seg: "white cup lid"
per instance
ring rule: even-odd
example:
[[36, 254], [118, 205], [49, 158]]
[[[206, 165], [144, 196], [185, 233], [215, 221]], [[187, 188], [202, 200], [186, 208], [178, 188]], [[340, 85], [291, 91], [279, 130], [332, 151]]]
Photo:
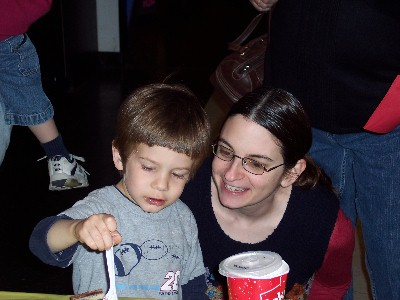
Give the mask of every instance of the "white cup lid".
[[222, 261], [219, 265], [219, 273], [225, 277], [248, 278], [262, 279], [263, 278], [269, 278], [284, 274], [289, 272], [289, 267], [282, 259], [280, 255], [274, 252], [266, 251], [258, 251], [254, 252], [246, 252], [234, 255]]

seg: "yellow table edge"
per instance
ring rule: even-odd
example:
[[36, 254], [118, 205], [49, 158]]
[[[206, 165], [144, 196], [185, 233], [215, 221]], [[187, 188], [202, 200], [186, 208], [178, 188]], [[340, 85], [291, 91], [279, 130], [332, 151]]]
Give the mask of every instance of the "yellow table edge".
[[[47, 294], [34, 293], [18, 292], [0, 291], [0, 299], [5, 300], [70, 300], [71, 295], [67, 295]], [[152, 300], [149, 298], [133, 298], [121, 297], [118, 299], [123, 300]]]

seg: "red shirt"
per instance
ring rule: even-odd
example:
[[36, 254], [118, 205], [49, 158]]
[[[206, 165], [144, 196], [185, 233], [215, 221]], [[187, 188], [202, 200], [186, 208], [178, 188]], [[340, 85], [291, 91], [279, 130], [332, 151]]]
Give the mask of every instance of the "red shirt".
[[33, 23], [48, 12], [51, 8], [52, 4], [52, 0], [0, 0], [0, 10], [1, 14], [0, 19], [0, 41], [4, 40], [11, 36], [22, 34], [27, 32], [32, 23]]
[[320, 269], [316, 272], [307, 300], [318, 300], [322, 299], [327, 300], [333, 300], [342, 299], [344, 294], [350, 286], [351, 280], [352, 257], [351, 253], [354, 251], [355, 235], [354, 228], [351, 223], [350, 219], [345, 216], [342, 210], [339, 210], [338, 217], [334, 229], [332, 233], [327, 251], [325, 254], [324, 261]]

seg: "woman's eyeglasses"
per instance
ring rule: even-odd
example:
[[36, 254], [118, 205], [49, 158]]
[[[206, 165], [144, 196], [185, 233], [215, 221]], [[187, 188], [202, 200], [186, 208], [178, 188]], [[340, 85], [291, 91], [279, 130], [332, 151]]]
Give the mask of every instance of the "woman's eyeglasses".
[[281, 164], [270, 168], [266, 168], [263, 164], [251, 158], [245, 157], [241, 157], [237, 155], [230, 149], [226, 147], [219, 144], [213, 144], [212, 147], [213, 154], [218, 158], [224, 161], [231, 161], [236, 157], [240, 159], [241, 159], [243, 168], [248, 172], [253, 174], [256, 175], [261, 175], [265, 172], [269, 172], [285, 164], [283, 163]]

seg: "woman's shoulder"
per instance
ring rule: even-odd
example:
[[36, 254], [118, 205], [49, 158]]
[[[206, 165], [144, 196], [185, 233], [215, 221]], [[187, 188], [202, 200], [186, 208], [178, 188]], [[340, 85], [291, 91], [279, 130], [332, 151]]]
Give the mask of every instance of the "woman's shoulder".
[[332, 191], [321, 185], [317, 185], [310, 189], [305, 189], [301, 187], [294, 187], [291, 197], [293, 201], [294, 200], [302, 201], [303, 203], [318, 207], [334, 207], [339, 208], [339, 199], [337, 195]]
[[336, 194], [322, 186], [317, 186], [312, 189], [304, 189], [300, 187], [294, 187], [291, 194], [287, 211], [292, 217], [295, 216], [298, 221], [303, 220], [302, 222], [319, 224], [319, 222], [322, 222], [329, 227], [334, 225], [340, 208], [339, 199]]

